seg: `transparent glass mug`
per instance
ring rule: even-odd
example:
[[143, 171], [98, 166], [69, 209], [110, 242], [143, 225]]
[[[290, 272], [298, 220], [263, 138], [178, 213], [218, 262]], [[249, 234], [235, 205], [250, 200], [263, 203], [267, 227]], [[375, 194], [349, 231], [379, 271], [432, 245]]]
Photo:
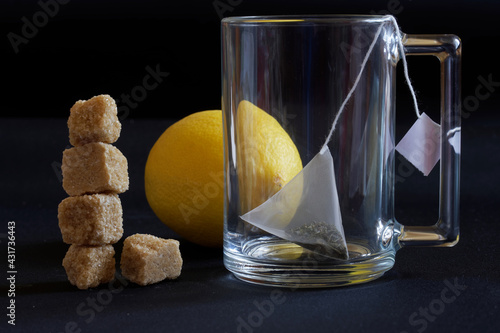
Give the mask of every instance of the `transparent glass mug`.
[[[441, 62], [441, 134], [460, 127], [460, 40], [454, 35], [401, 35], [391, 16], [270, 16], [266, 17], [233, 17], [222, 20], [222, 99], [224, 142], [225, 192], [224, 219], [224, 261], [226, 268], [242, 280], [256, 284], [298, 287], [339, 286], [372, 281], [394, 266], [395, 252], [402, 246], [454, 246], [459, 240], [459, 187], [460, 157], [448, 140], [441, 140], [440, 179], [440, 204], [438, 221], [432, 226], [404, 226], [397, 222], [394, 215], [395, 153], [395, 75], [397, 62], [404, 56], [398, 46], [400, 35], [407, 55], [435, 55]], [[275, 118], [296, 146], [304, 167], [319, 152], [338, 112], [359, 74], [359, 81], [340, 116], [328, 147], [332, 154], [342, 222], [349, 255], [347, 260], [329, 258], [278, 237], [244, 221], [241, 216], [250, 210], [248, 198], [256, 195], [256, 186], [242, 186], [260, 166], [254, 160], [241, 158], [240, 149], [245, 136], [259, 135], [256, 126], [247, 129], [238, 107], [242, 101], [248, 101]], [[362, 64], [372, 43], [373, 47], [362, 72]], [[375, 34], [382, 25], [380, 37], [375, 40]]]

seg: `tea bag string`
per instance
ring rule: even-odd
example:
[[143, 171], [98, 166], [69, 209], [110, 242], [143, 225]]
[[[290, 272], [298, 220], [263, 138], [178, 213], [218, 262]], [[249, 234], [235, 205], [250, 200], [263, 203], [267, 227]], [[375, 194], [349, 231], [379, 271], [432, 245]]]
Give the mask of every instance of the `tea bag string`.
[[[384, 24], [383, 22], [379, 27], [361, 65], [360, 71], [353, 85], [347, 95], [338, 111], [326, 140], [320, 151], [322, 154], [326, 148], [332, 137], [333, 133], [335, 129], [340, 116], [344, 110], [346, 105], [350, 99], [356, 88], [360, 80], [369, 58], [377, 41], [381, 34]], [[409, 87], [413, 100], [414, 108], [417, 118], [421, 118], [421, 114], [419, 110], [416, 94], [410, 80], [408, 71], [408, 67], [406, 59], [404, 47], [402, 41], [402, 36], [397, 23], [396, 19], [391, 15], [385, 16], [390, 19], [395, 28], [397, 32], [397, 40], [398, 46], [402, 54], [403, 67], [405, 79]]]

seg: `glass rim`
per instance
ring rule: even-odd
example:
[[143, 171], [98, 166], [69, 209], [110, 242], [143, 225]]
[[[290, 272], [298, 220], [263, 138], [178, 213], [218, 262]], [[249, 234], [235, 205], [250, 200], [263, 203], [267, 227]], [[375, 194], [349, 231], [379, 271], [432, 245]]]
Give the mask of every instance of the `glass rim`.
[[284, 24], [291, 23], [295, 24], [300, 23], [380, 23], [392, 20], [392, 15], [345, 14], [326, 14], [312, 15], [308, 14], [306, 15], [272, 15], [242, 16], [226, 17], [221, 20], [222, 24], [252, 25], [271, 24]]

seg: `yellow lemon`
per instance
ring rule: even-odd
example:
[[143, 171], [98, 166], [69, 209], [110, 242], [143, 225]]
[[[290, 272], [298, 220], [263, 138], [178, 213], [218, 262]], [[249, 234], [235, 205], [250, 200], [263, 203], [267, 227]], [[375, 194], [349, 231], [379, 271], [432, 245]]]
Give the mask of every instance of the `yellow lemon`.
[[160, 137], [151, 149], [145, 168], [145, 192], [149, 205], [161, 221], [181, 236], [194, 243], [205, 246], [218, 247], [222, 245], [223, 231], [223, 153], [222, 114], [220, 110], [211, 110], [191, 114], [169, 127]]
[[[288, 134], [275, 118], [248, 101], [243, 101], [238, 105], [236, 120], [238, 128], [237, 134], [237, 166], [239, 181], [240, 200], [243, 214], [260, 205], [277, 192], [302, 170], [302, 162], [297, 148]], [[292, 199], [298, 204], [301, 194], [301, 188]], [[290, 218], [296, 211], [287, 212]]]
[[[188, 116], [169, 127], [160, 137], [151, 149], [145, 168], [145, 190], [148, 203], [160, 220], [181, 236], [194, 243], [205, 246], [217, 247], [222, 245], [223, 233], [223, 143], [222, 114], [220, 110], [198, 112]], [[247, 211], [259, 205], [279, 190], [303, 168], [297, 149], [289, 136], [274, 118], [249, 102], [243, 101], [239, 106], [237, 112], [238, 176], [240, 180], [240, 197], [245, 197], [243, 210]]]

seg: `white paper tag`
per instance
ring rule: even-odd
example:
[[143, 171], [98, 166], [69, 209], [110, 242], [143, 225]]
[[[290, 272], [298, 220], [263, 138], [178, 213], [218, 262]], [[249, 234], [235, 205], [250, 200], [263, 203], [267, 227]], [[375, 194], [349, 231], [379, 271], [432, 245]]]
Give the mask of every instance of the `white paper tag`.
[[436, 123], [423, 112], [421, 115], [402, 139], [395, 148], [395, 149], [426, 176], [427, 176], [440, 159], [440, 152], [441, 132], [440, 125]]
[[460, 154], [461, 152], [461, 133], [459, 129], [458, 131], [454, 132], [448, 139], [449, 142], [452, 147], [453, 147], [456, 154]]

